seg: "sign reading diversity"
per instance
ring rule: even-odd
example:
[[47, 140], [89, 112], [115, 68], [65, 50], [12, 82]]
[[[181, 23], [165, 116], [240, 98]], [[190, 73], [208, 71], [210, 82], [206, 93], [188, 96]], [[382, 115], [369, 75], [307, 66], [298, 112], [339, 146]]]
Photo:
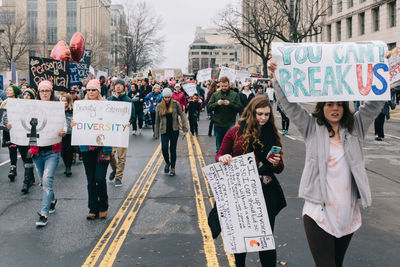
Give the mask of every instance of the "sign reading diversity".
[[385, 43], [378, 41], [371, 42], [347, 43], [272, 43], [272, 59], [276, 61], [278, 66], [275, 72], [275, 75], [281, 86], [285, 95], [290, 102], [311, 102], [334, 101], [367, 100], [390, 100], [389, 70], [388, 61], [384, 56], [387, 48]]
[[37, 90], [39, 83], [43, 80], [50, 80], [53, 84], [53, 90], [60, 91], [69, 91], [70, 87], [70, 63], [65, 61], [51, 59], [45, 58], [34, 57], [30, 56], [29, 59], [29, 71], [30, 83], [31, 87]]
[[199, 83], [200, 82], [211, 80], [212, 76], [212, 69], [210, 68], [206, 68], [208, 69], [203, 69], [198, 71], [196, 79]]
[[131, 113], [132, 104], [127, 102], [97, 101], [89, 100], [74, 101], [74, 110], [73, 119], [77, 124], [72, 129], [72, 145], [110, 146], [119, 147], [128, 147], [129, 141], [129, 121]]
[[66, 122], [65, 119], [65, 105], [63, 102], [53, 101], [28, 100], [20, 99], [15, 99], [9, 98], [7, 105], [7, 113], [8, 121], [12, 126], [10, 133], [12, 143], [23, 146], [49, 146], [61, 142], [61, 137], [57, 134], [63, 130]]
[[260, 180], [257, 169], [254, 153], [250, 153], [233, 158], [230, 166], [219, 163], [215, 163], [207, 166], [202, 169], [209, 182], [216, 200], [216, 204], [226, 252], [229, 253], [238, 253], [259, 251], [275, 249], [275, 244], [269, 220]]

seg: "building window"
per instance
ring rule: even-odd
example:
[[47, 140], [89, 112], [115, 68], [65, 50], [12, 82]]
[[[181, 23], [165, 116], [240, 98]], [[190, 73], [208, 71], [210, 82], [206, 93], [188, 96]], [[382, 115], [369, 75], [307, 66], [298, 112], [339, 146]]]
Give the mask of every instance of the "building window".
[[228, 53], [227, 52], [223, 52], [222, 55], [228, 55]]
[[387, 44], [388, 48], [388, 50], [391, 50], [395, 48], [396, 46], [396, 42], [392, 43], [389, 43]]
[[47, 33], [47, 39], [48, 43], [56, 43], [57, 41], [57, 0], [47, 0], [47, 22], [48, 26]]
[[342, 0], [338, 0], [337, 5], [337, 11], [338, 13], [342, 12], [342, 7], [343, 3]]
[[352, 38], [352, 17], [350, 17], [346, 19], [347, 23], [347, 38]]
[[35, 57], [36, 55], [36, 51], [32, 50], [29, 50], [29, 57]]
[[389, 3], [388, 4], [388, 8], [389, 24], [390, 29], [391, 28], [396, 26], [396, 1]]
[[207, 58], [202, 58], [201, 61], [201, 69], [204, 69], [209, 67], [209, 59]]
[[375, 7], [377, 8], [372, 9], [372, 16], [373, 30], [376, 31], [374, 32], [379, 31], [379, 7]]
[[209, 55], [209, 52], [201, 52], [201, 55]]
[[67, 39], [69, 40], [77, 30], [77, 12], [76, 5], [77, 7], [76, 1], [77, 0], [67, 0]]
[[337, 41], [341, 41], [341, 21], [337, 21], [339, 22], [336, 22], [336, 33], [337, 37], [336, 39]]
[[359, 35], [364, 35], [365, 33], [365, 12], [361, 12], [363, 13], [360, 13], [358, 17], [359, 19]]
[[333, 1], [332, 0], [328, 0], [328, 16], [332, 16], [333, 10]]
[[199, 52], [191, 52], [192, 55], [199, 55]]
[[37, 22], [37, 0], [28, 0], [27, 4], [28, 6], [28, 32], [30, 41], [35, 42], [36, 42], [37, 38], [38, 31]]
[[332, 32], [330, 31], [332, 31], [332, 27], [330, 23], [328, 26], [327, 24], [327, 41], [330, 42], [332, 41], [332, 35], [331, 37]]
[[360, 0], [360, 3], [363, 3], [367, 0]]
[[348, 0], [348, 8], [352, 8], [354, 5], [354, 1], [352, 0]]

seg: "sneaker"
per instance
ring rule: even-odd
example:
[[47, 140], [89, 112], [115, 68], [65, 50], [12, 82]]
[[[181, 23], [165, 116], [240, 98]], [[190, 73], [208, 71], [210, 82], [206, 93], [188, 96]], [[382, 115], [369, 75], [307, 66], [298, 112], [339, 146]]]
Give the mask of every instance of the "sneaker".
[[106, 211], [101, 211], [103, 212], [99, 212], [99, 218], [102, 219], [106, 219], [106, 218], [108, 214], [108, 212]]
[[378, 141], [383, 141], [381, 137], [376, 137], [375, 140]]
[[50, 205], [49, 213], [51, 214], [55, 212], [55, 210], [57, 203], [57, 199], [55, 199], [53, 203], [53, 200]]
[[132, 135], [136, 135], [136, 130], [133, 130], [132, 133]]
[[169, 164], [166, 164], [164, 168], [164, 173], [169, 173]]
[[109, 180], [111, 181], [115, 178], [116, 172], [114, 171], [112, 171], [109, 176]]
[[138, 131], [138, 134], [141, 135], [142, 134], [142, 130], [141, 127]]
[[47, 225], [48, 223], [48, 218], [46, 216], [42, 215], [39, 213], [38, 212], [39, 218], [40, 219], [36, 222], [36, 226], [39, 227], [43, 227]]
[[175, 176], [175, 169], [173, 168], [172, 167], [169, 173], [170, 176]]
[[120, 178], [119, 180], [118, 177], [115, 181], [115, 187], [118, 187], [122, 186], [122, 182]]
[[197, 137], [199, 135], [197, 131], [195, 134]]
[[98, 213], [94, 212], [91, 212], [91, 211], [87, 214], [86, 219], [89, 220], [93, 220], [97, 218], [98, 217]]

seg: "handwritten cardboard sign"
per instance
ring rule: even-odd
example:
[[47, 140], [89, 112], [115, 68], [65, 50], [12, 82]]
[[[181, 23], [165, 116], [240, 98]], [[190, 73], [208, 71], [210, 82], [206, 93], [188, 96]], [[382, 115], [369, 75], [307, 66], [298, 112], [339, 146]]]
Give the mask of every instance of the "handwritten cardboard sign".
[[74, 109], [73, 120], [78, 124], [72, 128], [72, 145], [112, 146], [117, 147], [128, 147], [129, 141], [129, 121], [131, 114], [132, 103], [124, 102], [102, 101], [86, 100], [74, 101]]
[[81, 80], [81, 81], [89, 77], [89, 72], [90, 74], [89, 67], [90, 69], [92, 51], [90, 50], [85, 50], [84, 54], [80, 61], [76, 63], [79, 71], [79, 76]]
[[224, 241], [225, 250], [229, 253], [238, 253], [259, 251], [275, 249], [275, 244], [269, 220], [260, 180], [257, 169], [254, 153], [250, 153], [233, 158], [231, 165], [228, 166], [221, 163], [210, 164], [202, 169], [210, 184], [215, 198]]
[[272, 43], [272, 59], [276, 61], [278, 66], [275, 75], [281, 86], [285, 95], [290, 102], [312, 102], [335, 101], [366, 100], [390, 100], [389, 70], [388, 61], [384, 56], [387, 48], [385, 43], [378, 41], [371, 42], [343, 43]]
[[[390, 83], [390, 87], [393, 88], [400, 86], [400, 57], [397, 52], [396, 54], [392, 53], [392, 54], [389, 58], [389, 63]], [[397, 51], [399, 50], [397, 49], [396, 49]]]
[[53, 101], [15, 99], [9, 98], [7, 105], [7, 112], [8, 122], [11, 123], [12, 127], [10, 131], [11, 142], [18, 145], [25, 146], [29, 145], [38, 146], [49, 146], [61, 142], [61, 137], [57, 134], [64, 129], [65, 123], [65, 106], [63, 102]]
[[29, 59], [29, 68], [30, 86], [37, 90], [39, 83], [43, 80], [50, 80], [53, 84], [53, 90], [60, 91], [69, 91], [70, 87], [70, 71], [69, 62], [64, 61], [45, 58], [34, 57], [30, 56]]
[[242, 84], [246, 82], [246, 78], [247, 80], [250, 76], [250, 75], [249, 71], [236, 71], [236, 80], [241, 82]]
[[187, 83], [189, 84], [185, 84], [184, 83], [183, 88], [185, 91], [189, 96], [193, 96], [193, 95], [198, 92], [197, 91], [196, 84], [192, 83]]
[[211, 80], [212, 76], [212, 69], [210, 68], [206, 68], [208, 69], [203, 69], [198, 71], [196, 79], [199, 83], [200, 82]]
[[225, 76], [228, 77], [228, 78], [231, 83], [235, 81], [236, 79], [236, 70], [234, 69], [229, 68], [225, 67], [222, 67], [219, 75], [219, 79], [222, 79], [220, 78]]

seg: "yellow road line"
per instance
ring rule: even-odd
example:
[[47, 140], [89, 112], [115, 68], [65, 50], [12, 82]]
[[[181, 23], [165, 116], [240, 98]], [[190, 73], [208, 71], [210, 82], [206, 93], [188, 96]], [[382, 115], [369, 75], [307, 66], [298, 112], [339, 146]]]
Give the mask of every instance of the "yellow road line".
[[[202, 151], [200, 146], [196, 137], [193, 137], [194, 142], [196, 149], [196, 154], [198, 161], [199, 159], [200, 167], [202, 168], [206, 166], [204, 158], [202, 154]], [[205, 182], [207, 191], [209, 196], [210, 196], [209, 199], [211, 205], [213, 208], [214, 202], [214, 197], [212, 197], [211, 190], [207, 179], [205, 176], [204, 172], [202, 171], [203, 178]], [[235, 264], [235, 260], [233, 254], [227, 253], [226, 254], [228, 261], [230, 267], [232, 267], [236, 266]], [[225, 246], [224, 249], [225, 251]]]
[[99, 266], [104, 267], [112, 266], [121, 247], [138, 212], [144, 200], [147, 195], [154, 180], [163, 161], [163, 157], [159, 157], [159, 158], [153, 170], [140, 193], [140, 194], [131, 208], [123, 223], [111, 244], [110, 245], [104, 257]]
[[213, 238], [212, 237], [211, 231], [208, 225], [207, 216], [204, 202], [204, 198], [202, 193], [200, 180], [198, 174], [197, 168], [190, 135], [188, 133], [187, 138], [187, 142], [189, 154], [189, 158], [191, 170], [193, 178], [193, 182], [195, 194], [195, 198], [198, 217], [198, 222], [199, 226], [202, 236], [203, 240], [203, 244], [207, 262], [207, 266], [219, 266], [218, 260], [216, 254], [216, 250]]
[[137, 180], [127, 197], [109, 225], [100, 239], [94, 248], [85, 261], [82, 266], [88, 267], [91, 266], [95, 266], [95, 265], [103, 251], [107, 245], [109, 241], [118, 227], [122, 219], [125, 215], [129, 206], [130, 206], [135, 196], [143, 183], [153, 164], [157, 158], [160, 153], [161, 149], [161, 145], [159, 145]]

